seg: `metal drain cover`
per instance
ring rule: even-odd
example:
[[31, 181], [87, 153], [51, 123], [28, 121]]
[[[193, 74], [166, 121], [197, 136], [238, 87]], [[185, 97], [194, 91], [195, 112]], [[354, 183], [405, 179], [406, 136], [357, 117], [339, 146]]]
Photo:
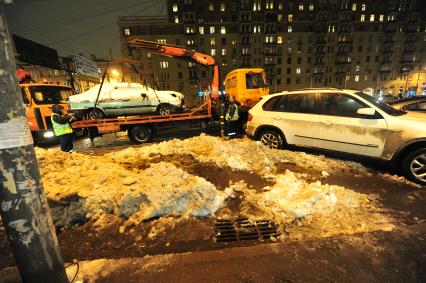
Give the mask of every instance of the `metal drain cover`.
[[261, 240], [268, 239], [273, 236], [276, 237], [280, 234], [277, 231], [277, 225], [270, 220], [258, 220], [253, 222], [246, 219], [238, 219], [236, 220], [217, 220], [215, 224], [214, 231], [214, 238], [215, 242], [241, 241], [244, 240]]

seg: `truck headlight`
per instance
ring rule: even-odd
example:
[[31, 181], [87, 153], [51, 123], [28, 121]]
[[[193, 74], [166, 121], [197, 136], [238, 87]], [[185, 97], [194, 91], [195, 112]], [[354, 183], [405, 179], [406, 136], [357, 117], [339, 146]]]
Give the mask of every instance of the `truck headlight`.
[[43, 137], [46, 138], [51, 138], [55, 136], [55, 134], [51, 131], [46, 131], [45, 133], [44, 131]]

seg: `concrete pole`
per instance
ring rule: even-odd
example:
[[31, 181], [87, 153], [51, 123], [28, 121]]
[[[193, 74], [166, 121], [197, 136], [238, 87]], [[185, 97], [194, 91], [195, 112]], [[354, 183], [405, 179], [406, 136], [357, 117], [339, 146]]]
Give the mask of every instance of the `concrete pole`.
[[25, 111], [18, 85], [15, 66], [11, 44], [11, 40], [6, 23], [4, 9], [4, 0], [0, 0], [0, 213], [7, 236], [10, 242], [17, 266], [20, 272], [23, 282], [68, 282], [46, 199], [44, 194], [30, 131], [25, 115]]

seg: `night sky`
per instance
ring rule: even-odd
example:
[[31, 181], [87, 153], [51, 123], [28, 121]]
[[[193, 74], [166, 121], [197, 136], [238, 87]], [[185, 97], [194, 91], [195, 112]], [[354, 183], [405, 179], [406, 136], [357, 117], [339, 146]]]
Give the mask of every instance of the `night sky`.
[[112, 48], [113, 56], [117, 57], [121, 56], [119, 40], [118, 16], [148, 16], [163, 15], [167, 14], [166, 0], [47, 0], [14, 0], [12, 4], [6, 5], [6, 14], [10, 32], [56, 49], [61, 56], [65, 56], [74, 52], [83, 53], [87, 58], [92, 54], [99, 58], [109, 56], [109, 48]]

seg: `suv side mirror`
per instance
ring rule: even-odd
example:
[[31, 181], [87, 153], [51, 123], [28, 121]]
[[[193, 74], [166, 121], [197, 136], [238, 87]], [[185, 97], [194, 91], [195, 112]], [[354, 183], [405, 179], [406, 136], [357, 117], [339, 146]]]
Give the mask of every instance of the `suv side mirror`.
[[362, 115], [370, 116], [374, 116], [376, 112], [373, 108], [369, 108], [370, 107], [366, 108], [361, 108], [356, 111], [357, 114]]

